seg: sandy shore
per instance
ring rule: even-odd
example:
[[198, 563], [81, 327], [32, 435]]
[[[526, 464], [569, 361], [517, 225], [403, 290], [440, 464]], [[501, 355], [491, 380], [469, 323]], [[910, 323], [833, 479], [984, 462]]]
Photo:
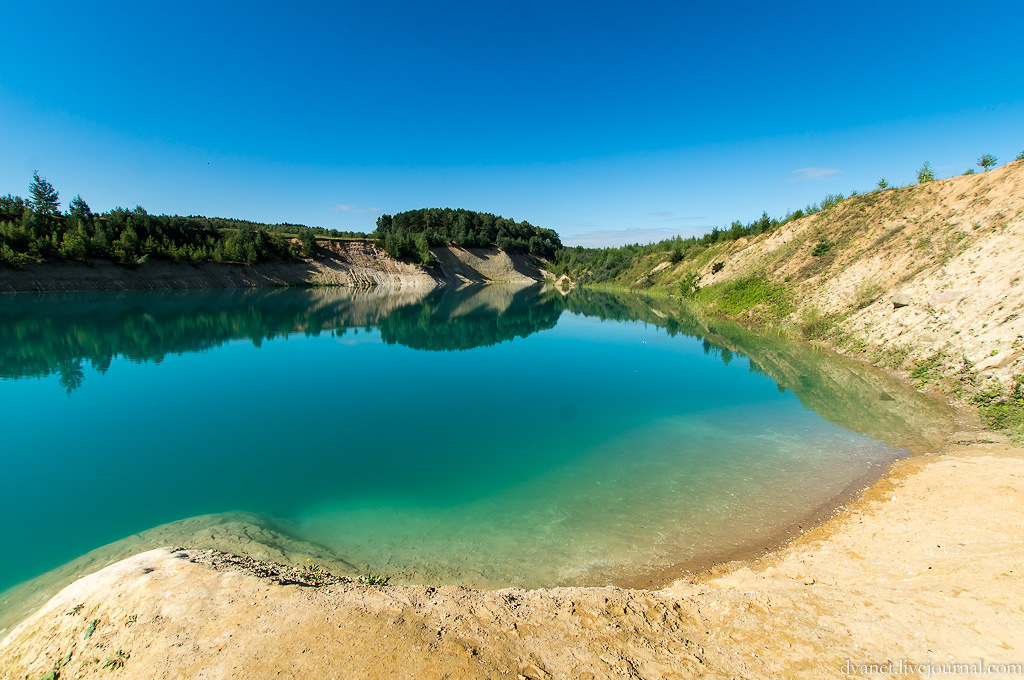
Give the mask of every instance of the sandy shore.
[[657, 591], [598, 588], [480, 591], [457, 587], [367, 586], [345, 581], [318, 587], [300, 585], [250, 562], [225, 560], [212, 551], [156, 549], [130, 557], [71, 584], [0, 640], [0, 670], [3, 678], [37, 678], [56, 668], [64, 678], [108, 677], [114, 665], [120, 678], [420, 677], [437, 678], [688, 678], [842, 678], [844, 664], [984, 662], [988, 664], [1024, 663], [1024, 450], [1011, 446], [1000, 435], [978, 432], [956, 434], [942, 453], [900, 460], [888, 475], [830, 520], [768, 556], [751, 563], [729, 565]]

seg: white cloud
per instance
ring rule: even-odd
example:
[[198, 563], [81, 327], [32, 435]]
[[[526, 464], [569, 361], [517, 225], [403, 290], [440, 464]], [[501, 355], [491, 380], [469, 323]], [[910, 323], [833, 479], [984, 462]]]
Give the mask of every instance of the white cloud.
[[709, 218], [702, 216], [677, 216], [672, 210], [661, 210], [650, 213], [650, 215], [656, 217], [669, 220], [679, 221], [705, 220]]
[[345, 204], [337, 204], [329, 209], [336, 212], [348, 212], [359, 213], [376, 212], [379, 210], [374, 207], [362, 207]]
[[711, 227], [700, 227], [684, 230], [665, 228], [642, 228], [637, 227], [619, 230], [603, 230], [571, 235], [565, 235], [562, 240], [568, 246], [600, 247], [617, 246], [636, 243], [646, 244], [663, 240], [679, 235], [688, 237], [692, 235], [705, 233]]
[[791, 174], [795, 176], [788, 178], [788, 181], [793, 182], [809, 180], [818, 180], [840, 173], [842, 170], [827, 168], [810, 167], [794, 170]]

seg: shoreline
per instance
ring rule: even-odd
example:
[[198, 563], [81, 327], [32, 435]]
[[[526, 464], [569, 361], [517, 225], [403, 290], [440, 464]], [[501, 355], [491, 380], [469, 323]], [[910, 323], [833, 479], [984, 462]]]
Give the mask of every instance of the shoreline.
[[[84, 659], [76, 677], [102, 677], [102, 661], [118, 648], [132, 654], [121, 677], [177, 677], [213, 667], [213, 677], [236, 677], [229, 664], [250, 663], [238, 654], [277, 645], [282, 652], [259, 666], [240, 666], [247, 677], [271, 677], [302, 662], [309, 673], [327, 673], [342, 651], [365, 676], [399, 677], [411, 670], [432, 676], [499, 677], [510, 668], [522, 677], [692, 677], [836, 677], [843, 659], [863, 664], [901, 658], [914, 663], [977, 660], [1012, 663], [1024, 658], [1024, 612], [1013, 596], [1024, 591], [1024, 512], [1024, 449], [1012, 445], [1004, 435], [977, 426], [977, 414], [963, 403], [954, 405], [953, 428], [941, 446], [917, 450], [860, 479], [805, 520], [755, 546], [685, 571], [684, 563], [611, 586], [483, 590], [454, 586], [364, 586], [347, 579], [321, 586], [273, 581], [273, 556], [255, 557], [256, 573], [194, 546], [185, 560], [162, 548], [135, 554], [75, 580], [10, 629], [0, 632], [0, 670], [15, 669], [15, 676], [46, 673], [57, 650]], [[94, 643], [81, 640], [84, 616], [103, 622], [135, 616], [146, 625], [98, 628]], [[233, 649], [217, 645], [227, 626], [247, 631]], [[193, 651], [167, 649], [165, 638], [182, 636]], [[181, 596], [196, 612], [170, 606], [168, 591]], [[338, 648], [352, 626], [361, 642]], [[257, 608], [260, 627], [249, 635], [253, 612], [242, 605]], [[884, 367], [881, 371], [907, 384], [906, 376]], [[84, 603], [82, 618], [64, 610]], [[323, 619], [342, 623], [324, 628]]]
[[[1001, 435], [981, 430], [956, 432], [941, 452], [905, 457], [830, 518], [759, 558], [722, 565], [655, 590], [602, 587], [478, 590], [454, 586], [366, 586], [346, 581], [319, 587], [284, 585], [196, 549], [185, 560], [159, 548], [121, 561], [73, 583], [0, 640], [0, 665], [21, 674], [43, 672], [56, 653], [101, 659], [117, 648], [132, 654], [122, 677], [174, 677], [207, 668], [213, 677], [234, 677], [236, 665], [248, 677], [269, 677], [300, 664], [306, 673], [328, 672], [338, 658], [347, 658], [352, 673], [380, 677], [407, 676], [409, 672], [456, 677], [499, 677], [510, 669], [525, 677], [691, 677], [836, 677], [843, 660], [865, 663], [895, 659], [935, 663], [982, 658], [991, 663], [1016, 663], [1024, 649], [1024, 613], [1016, 596], [1024, 585], [1020, 564], [1024, 555], [1024, 449], [1010, 446]], [[85, 619], [108, 623], [136, 615], [138, 624], [97, 626], [94, 643], [80, 640]], [[252, 652], [274, 644], [280, 653], [255, 665]], [[226, 647], [216, 641], [241, 625], [246, 634]], [[84, 664], [81, 677], [101, 677], [100, 664]], [[75, 604], [83, 604], [82, 616], [66, 615]]]
[[430, 250], [439, 264], [434, 269], [394, 259], [375, 241], [325, 240], [319, 242], [317, 257], [292, 260], [270, 260], [252, 265], [224, 262], [151, 260], [132, 267], [105, 260], [58, 260], [29, 264], [20, 270], [0, 265], [0, 294], [93, 292], [137, 290], [206, 290], [230, 288], [317, 287], [332, 286], [359, 288], [384, 287], [429, 290], [441, 286], [486, 283], [538, 283], [543, 279], [533, 257], [496, 248], [466, 248], [455, 246], [439, 246]]

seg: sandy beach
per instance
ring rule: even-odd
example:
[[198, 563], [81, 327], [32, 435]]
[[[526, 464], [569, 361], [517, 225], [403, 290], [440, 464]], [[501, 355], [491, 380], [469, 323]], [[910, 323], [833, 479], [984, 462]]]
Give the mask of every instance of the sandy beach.
[[372, 586], [345, 581], [317, 588], [291, 582], [272, 571], [212, 551], [156, 549], [125, 559], [70, 585], [0, 640], [0, 664], [4, 677], [39, 677], [56, 668], [60, 677], [106, 677], [114, 666], [122, 678], [419, 677], [476, 678], [735, 678], [864, 676], [863, 664], [893, 664], [906, 678], [941, 674], [943, 664], [1015, 664], [1024, 661], [1024, 585], [1020, 566], [1024, 557], [1024, 451], [991, 431], [956, 432], [941, 452], [899, 460], [887, 475], [830, 519], [779, 550], [753, 562], [729, 564], [658, 590], [583, 588], [481, 591], [458, 587]]

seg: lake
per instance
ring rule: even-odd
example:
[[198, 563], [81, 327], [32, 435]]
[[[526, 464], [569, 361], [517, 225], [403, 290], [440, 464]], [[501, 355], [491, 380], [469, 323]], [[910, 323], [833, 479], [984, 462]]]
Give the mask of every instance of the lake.
[[177, 544], [245, 549], [302, 564], [308, 559], [342, 574], [389, 574], [393, 582], [456, 583], [479, 587], [657, 583], [692, 568], [762, 550], [809, 523], [910, 451], [937, 445], [951, 425], [946, 409], [873, 369], [779, 336], [762, 337], [733, 324], [688, 316], [671, 300], [617, 294], [494, 286], [432, 292], [334, 289], [289, 289], [4, 296], [0, 301], [0, 399], [3, 427], [0, 539], [7, 557], [0, 566], [0, 590], [28, 581], [94, 550], [96, 558], [76, 570], [152, 545]]

